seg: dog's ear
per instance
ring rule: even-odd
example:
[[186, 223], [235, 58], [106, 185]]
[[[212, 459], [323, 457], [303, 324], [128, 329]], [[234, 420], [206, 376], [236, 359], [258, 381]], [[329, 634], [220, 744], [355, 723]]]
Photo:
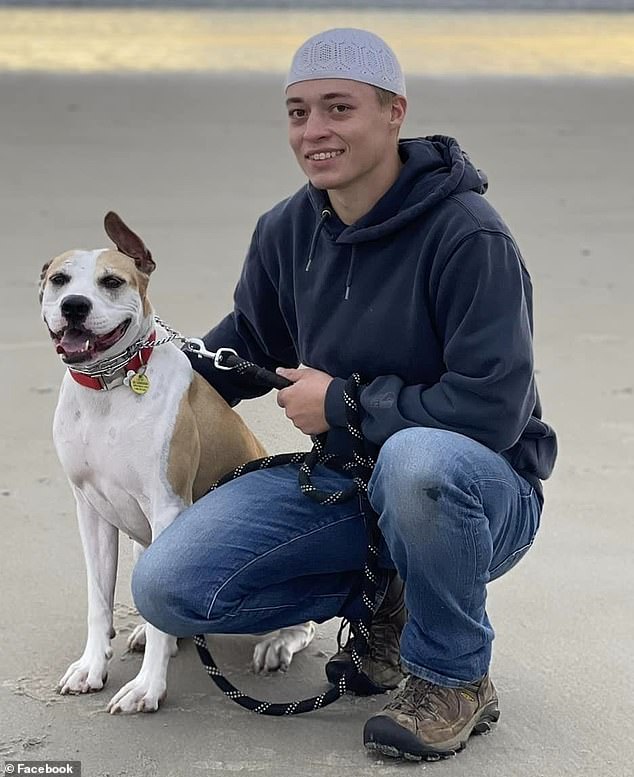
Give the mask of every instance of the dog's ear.
[[38, 292], [40, 305], [42, 302], [44, 291], [46, 276], [48, 269], [51, 264], [52, 260], [48, 260], [42, 267], [39, 279], [39, 290]]
[[134, 260], [137, 268], [147, 276], [154, 270], [156, 266], [151, 254], [139, 236], [134, 233], [122, 220], [116, 213], [110, 211], [105, 215], [104, 224], [106, 233], [115, 244], [120, 252], [128, 256]]

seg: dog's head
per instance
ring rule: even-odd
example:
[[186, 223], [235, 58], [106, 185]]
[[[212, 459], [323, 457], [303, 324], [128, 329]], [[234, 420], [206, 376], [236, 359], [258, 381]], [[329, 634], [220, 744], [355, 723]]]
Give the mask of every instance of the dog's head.
[[146, 333], [152, 311], [147, 295], [149, 276], [156, 267], [150, 252], [139, 237], [127, 227], [117, 214], [110, 212], [105, 217], [105, 229], [117, 249], [72, 250], [59, 255], [43, 266], [40, 278], [40, 299], [42, 314], [58, 353], [66, 364], [93, 363], [120, 353]]

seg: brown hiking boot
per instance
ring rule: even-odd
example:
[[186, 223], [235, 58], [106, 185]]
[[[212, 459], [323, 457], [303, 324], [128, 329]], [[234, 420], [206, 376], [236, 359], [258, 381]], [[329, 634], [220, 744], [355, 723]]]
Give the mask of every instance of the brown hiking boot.
[[487, 673], [480, 681], [457, 688], [443, 687], [414, 676], [409, 676], [404, 687], [385, 708], [368, 719], [364, 729], [364, 743], [367, 748], [392, 757], [402, 757], [408, 760], [437, 760], [451, 756], [464, 748], [471, 733], [487, 733], [499, 717], [497, 693]]
[[362, 664], [362, 673], [353, 673], [352, 648], [355, 643], [355, 639], [351, 632], [345, 645], [341, 645], [340, 638], [344, 623], [338, 636], [339, 650], [327, 663], [325, 669], [329, 681], [336, 685], [344, 674], [350, 678], [347, 683], [348, 690], [357, 695], [371, 695], [383, 693], [396, 687], [404, 677], [400, 667], [400, 636], [407, 619], [407, 613], [404, 602], [404, 583], [398, 575], [394, 574], [389, 584], [384, 598], [373, 618], [370, 629], [369, 652], [361, 656]]

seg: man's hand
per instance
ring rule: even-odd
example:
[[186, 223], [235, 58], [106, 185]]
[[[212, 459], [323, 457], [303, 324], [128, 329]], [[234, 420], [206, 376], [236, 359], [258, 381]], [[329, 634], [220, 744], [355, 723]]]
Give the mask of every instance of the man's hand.
[[330, 428], [325, 417], [325, 397], [328, 386], [333, 379], [330, 375], [312, 368], [293, 369], [277, 368], [276, 373], [294, 382], [292, 386], [278, 391], [277, 398], [278, 405], [284, 409], [286, 415], [299, 430], [308, 435], [315, 435], [325, 432]]

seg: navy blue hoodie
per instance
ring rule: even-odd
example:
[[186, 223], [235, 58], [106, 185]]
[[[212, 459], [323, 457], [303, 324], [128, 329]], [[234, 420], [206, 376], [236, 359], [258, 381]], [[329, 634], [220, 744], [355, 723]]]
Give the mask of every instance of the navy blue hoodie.
[[[329, 447], [342, 451], [347, 444], [343, 388], [347, 376], [358, 371], [366, 384], [361, 393], [363, 433], [378, 446], [399, 429], [421, 426], [446, 429], [471, 437], [499, 453], [542, 494], [540, 481], [551, 474], [557, 453], [555, 432], [543, 421], [534, 376], [532, 337], [532, 288], [529, 275], [509, 228], [483, 196], [488, 183], [452, 137], [436, 136], [399, 142], [399, 153], [404, 164], [396, 182], [366, 215], [352, 225], [345, 225], [331, 208], [327, 193], [309, 184], [259, 218], [235, 294], [235, 309], [203, 338], [209, 350], [230, 346], [243, 357], [270, 369], [302, 363], [335, 376], [327, 391], [325, 412], [331, 428]], [[193, 365], [231, 405], [265, 390], [243, 385], [230, 373], [216, 371], [209, 360], [192, 358]]]

